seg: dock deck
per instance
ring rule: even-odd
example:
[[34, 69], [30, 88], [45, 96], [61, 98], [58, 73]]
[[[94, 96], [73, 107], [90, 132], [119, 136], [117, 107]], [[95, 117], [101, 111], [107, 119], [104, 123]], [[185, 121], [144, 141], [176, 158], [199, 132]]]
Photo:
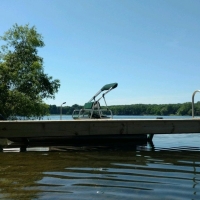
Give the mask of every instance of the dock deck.
[[191, 118], [189, 119], [104, 119], [74, 120], [50, 121], [51, 120], [45, 121], [0, 121], [0, 138], [46, 138], [51, 137], [68, 138], [87, 137], [85, 136], [94, 137], [110, 137], [115, 138], [132, 137], [136, 136], [141, 135], [145, 136], [152, 140], [154, 134], [161, 134], [194, 133], [200, 133], [200, 118]]

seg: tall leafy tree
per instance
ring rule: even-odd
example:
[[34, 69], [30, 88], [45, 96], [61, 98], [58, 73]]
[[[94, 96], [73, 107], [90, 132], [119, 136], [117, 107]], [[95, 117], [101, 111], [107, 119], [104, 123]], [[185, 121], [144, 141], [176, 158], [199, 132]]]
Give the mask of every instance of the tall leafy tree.
[[29, 117], [34, 116], [38, 117], [47, 114], [48, 110], [48, 106], [43, 102], [43, 99], [48, 98], [55, 98], [55, 94], [58, 90], [60, 86], [60, 81], [51, 77], [44, 73], [43, 59], [38, 55], [38, 48], [44, 47], [44, 44], [42, 35], [38, 33], [35, 26], [29, 28], [29, 25], [21, 26], [20, 27], [17, 23], [2, 36], [0, 38], [5, 44], [1, 46], [0, 55], [0, 113], [6, 117], [18, 115]]

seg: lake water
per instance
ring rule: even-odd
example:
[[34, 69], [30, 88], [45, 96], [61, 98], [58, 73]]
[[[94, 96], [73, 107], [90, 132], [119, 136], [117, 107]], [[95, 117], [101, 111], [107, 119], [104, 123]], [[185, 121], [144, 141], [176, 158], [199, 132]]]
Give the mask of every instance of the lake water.
[[[154, 200], [158, 199], [175, 200], [200, 200], [200, 134], [175, 134], [173, 135], [155, 135], [153, 139], [153, 144], [135, 145], [130, 144], [110, 147], [106, 146], [72, 146], [59, 146], [59, 144], [52, 146], [43, 145], [37, 146], [26, 146], [25, 150], [19, 146], [2, 146], [0, 154], [0, 199], [28, 199], [32, 200], [37, 199], [51, 199], [100, 200], [115, 200], [150, 199]], [[59, 116], [51, 116], [44, 119], [59, 120]], [[64, 116], [63, 114], [62, 119], [70, 119], [71, 116]], [[133, 116], [130, 118], [143, 118], [140, 116]], [[156, 118], [156, 116], [149, 116], [149, 118]]]

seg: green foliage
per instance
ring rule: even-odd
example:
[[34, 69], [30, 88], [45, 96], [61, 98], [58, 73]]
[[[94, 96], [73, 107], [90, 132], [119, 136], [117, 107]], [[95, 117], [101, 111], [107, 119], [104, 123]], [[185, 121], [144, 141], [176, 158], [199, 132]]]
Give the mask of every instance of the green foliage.
[[182, 104], [182, 105], [177, 111], [177, 115], [191, 115], [192, 111], [192, 103], [187, 102], [187, 103]]
[[[64, 114], [71, 115], [75, 109], [81, 109], [84, 107], [77, 104], [75, 104], [73, 105], [70, 107], [71, 106], [66, 106], [62, 107], [62, 114]], [[60, 114], [60, 106], [57, 107], [56, 105], [51, 105], [50, 104], [49, 109], [50, 114]]]
[[59, 80], [53, 80], [53, 78], [44, 73], [43, 64], [43, 59], [37, 55], [38, 51], [37, 48], [43, 47], [44, 45], [43, 39], [41, 35], [37, 33], [36, 29], [34, 26], [30, 28], [29, 25], [21, 26], [15, 24], [12, 28], [7, 31], [0, 39], [4, 41], [5, 45], [1, 46], [0, 57], [0, 96], [1, 94], [0, 103], [0, 113], [6, 117], [18, 115], [30, 117], [31, 116], [42, 116], [48, 114], [48, 106], [44, 104], [42, 100], [45, 98], [54, 98], [55, 93], [59, 90], [60, 84]]
[[[114, 115], [156, 115], [160, 116], [177, 115], [187, 115], [191, 116], [192, 114], [192, 104], [189, 102], [181, 104], [144, 104], [124, 105], [120, 105], [108, 106], [112, 111]], [[65, 114], [70, 115], [72, 114], [74, 109], [80, 109], [84, 107], [76, 104], [71, 107], [70, 106], [66, 106], [62, 108], [62, 113]], [[60, 108], [55, 105], [50, 105], [50, 114], [59, 114], [60, 112]], [[196, 102], [194, 106], [195, 116], [200, 115], [200, 102]]]

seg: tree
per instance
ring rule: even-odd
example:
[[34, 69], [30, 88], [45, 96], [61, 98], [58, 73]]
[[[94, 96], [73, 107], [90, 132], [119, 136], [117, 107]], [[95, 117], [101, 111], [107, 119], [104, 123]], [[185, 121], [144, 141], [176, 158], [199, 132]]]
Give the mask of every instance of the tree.
[[192, 106], [191, 102], [185, 102], [187, 103], [183, 103], [177, 111], [177, 115], [191, 115], [192, 112], [191, 111]]
[[0, 57], [0, 113], [6, 117], [18, 115], [29, 117], [34, 116], [38, 117], [47, 114], [49, 110], [47, 105], [43, 101], [43, 99], [48, 98], [55, 98], [55, 94], [58, 90], [60, 86], [60, 81], [51, 77], [44, 73], [43, 60], [42, 58], [38, 56], [38, 52], [37, 48], [44, 47], [44, 44], [42, 35], [37, 33], [35, 26], [29, 28], [29, 25], [21, 26], [15, 24], [12, 28], [7, 31], [0, 39], [6, 43], [1, 46]]

